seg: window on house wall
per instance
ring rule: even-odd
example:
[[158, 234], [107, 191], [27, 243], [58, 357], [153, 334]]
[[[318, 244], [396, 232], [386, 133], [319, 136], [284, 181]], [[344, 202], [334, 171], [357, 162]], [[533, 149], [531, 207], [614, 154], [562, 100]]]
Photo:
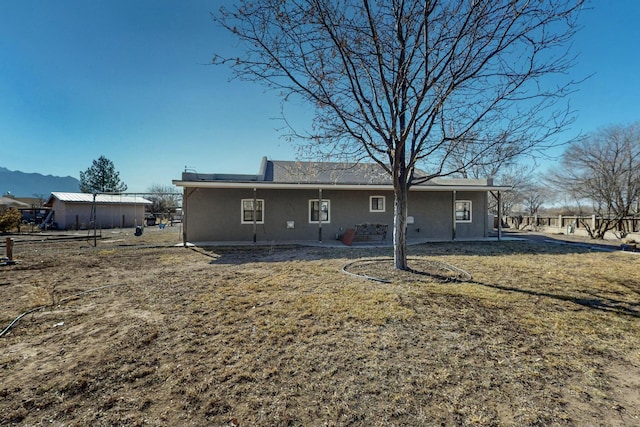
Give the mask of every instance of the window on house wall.
[[458, 200], [455, 204], [455, 214], [456, 222], [471, 222], [472, 218], [471, 209], [472, 205], [471, 201]]
[[370, 196], [370, 212], [385, 212], [385, 197], [383, 196]]
[[[241, 202], [241, 223], [246, 224], [250, 223], [254, 223], [254, 199], [243, 199]], [[255, 211], [255, 222], [262, 224], [264, 223], [264, 218], [263, 214], [264, 208], [264, 200], [262, 199], [255, 200], [256, 204]]]
[[317, 223], [319, 222], [328, 223], [330, 222], [330, 200], [321, 200], [321, 204], [319, 200], [309, 200], [309, 223]]

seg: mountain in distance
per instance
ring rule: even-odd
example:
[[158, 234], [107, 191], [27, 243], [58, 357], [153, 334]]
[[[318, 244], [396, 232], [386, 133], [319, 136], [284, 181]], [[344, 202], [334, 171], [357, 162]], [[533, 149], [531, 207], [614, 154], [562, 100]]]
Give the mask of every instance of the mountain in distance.
[[0, 167], [0, 196], [9, 193], [16, 197], [32, 197], [35, 195], [41, 195], [46, 198], [53, 192], [79, 192], [80, 184], [79, 180], [70, 176], [65, 177], [61, 177], [36, 173], [26, 173], [19, 171], [12, 171], [4, 167]]

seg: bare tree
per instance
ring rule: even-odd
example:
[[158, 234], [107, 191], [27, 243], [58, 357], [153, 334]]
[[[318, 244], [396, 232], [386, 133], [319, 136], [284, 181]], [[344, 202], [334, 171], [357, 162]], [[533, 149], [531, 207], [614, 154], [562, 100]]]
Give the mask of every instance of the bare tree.
[[520, 191], [522, 199], [522, 205], [524, 210], [527, 215], [532, 216], [537, 215], [543, 204], [550, 201], [552, 197], [548, 188], [537, 182], [532, 182], [525, 186]]
[[590, 204], [594, 212], [600, 219], [594, 228], [588, 221], [580, 221], [592, 238], [603, 238], [606, 232], [617, 228], [623, 238], [628, 232], [625, 222], [621, 220], [630, 214], [640, 198], [640, 123], [626, 126], [610, 126], [568, 146], [562, 157], [560, 169], [551, 178], [555, 185], [573, 196], [579, 205]]
[[150, 208], [152, 212], [168, 216], [170, 212], [180, 206], [181, 195], [182, 194], [176, 191], [175, 187], [169, 185], [153, 184], [148, 187], [148, 197], [152, 204]]
[[508, 216], [512, 214], [514, 209], [518, 204], [522, 203], [523, 197], [522, 190], [531, 184], [531, 179], [533, 172], [533, 166], [528, 166], [517, 164], [510, 165], [501, 172], [497, 178], [500, 185], [512, 186], [512, 190], [502, 195], [502, 211], [504, 215]]
[[[464, 178], [471, 178], [476, 179], [488, 177], [497, 177], [503, 170], [516, 167], [516, 163], [517, 158], [520, 153], [515, 152], [518, 148], [518, 144], [511, 144], [506, 141], [494, 145], [493, 149], [488, 150], [480, 144], [473, 144], [481, 137], [471, 134], [469, 142], [458, 144], [453, 147], [447, 158], [447, 162], [445, 166], [448, 170], [455, 170], [457, 174]], [[475, 151], [485, 149], [481, 155]], [[498, 135], [497, 138], [506, 138], [506, 135]]]
[[[505, 0], [499, 1], [439, 0], [373, 2], [366, 0], [241, 0], [232, 10], [223, 8], [212, 18], [236, 36], [241, 43], [241, 54], [215, 55], [213, 62], [230, 64], [238, 78], [261, 82], [280, 92], [285, 99], [295, 94], [317, 108], [313, 128], [297, 137], [307, 138], [316, 158], [338, 155], [357, 161], [370, 158], [390, 175], [394, 188], [394, 255], [396, 269], [407, 269], [406, 227], [408, 192], [411, 186], [437, 177], [457, 174], [469, 166], [486, 162], [485, 154], [499, 152], [506, 158], [542, 149], [572, 120], [569, 108], [560, 102], [576, 84], [565, 75], [574, 60], [567, 49], [575, 30], [575, 18], [582, 6], [582, 0], [552, 0], [541, 2]], [[461, 164], [451, 166], [449, 159], [456, 151], [469, 154]]]
[[32, 195], [34, 200], [31, 206], [33, 209], [37, 209], [42, 208], [44, 204], [46, 201], [46, 197], [44, 194], [34, 193]]

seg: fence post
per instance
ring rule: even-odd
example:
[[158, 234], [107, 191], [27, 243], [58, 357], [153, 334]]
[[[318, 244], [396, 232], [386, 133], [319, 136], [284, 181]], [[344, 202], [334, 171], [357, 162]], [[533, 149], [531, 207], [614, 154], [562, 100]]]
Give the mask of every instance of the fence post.
[[6, 256], [9, 261], [12, 261], [13, 241], [13, 239], [9, 237], [7, 237], [6, 240]]

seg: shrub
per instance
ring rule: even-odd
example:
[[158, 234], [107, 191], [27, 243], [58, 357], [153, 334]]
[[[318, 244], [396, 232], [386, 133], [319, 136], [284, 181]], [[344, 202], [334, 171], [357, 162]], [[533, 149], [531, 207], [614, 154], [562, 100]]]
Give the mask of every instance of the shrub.
[[0, 210], [0, 232], [5, 232], [13, 229], [19, 226], [22, 218], [22, 215], [18, 209], [12, 208], [8, 208]]

